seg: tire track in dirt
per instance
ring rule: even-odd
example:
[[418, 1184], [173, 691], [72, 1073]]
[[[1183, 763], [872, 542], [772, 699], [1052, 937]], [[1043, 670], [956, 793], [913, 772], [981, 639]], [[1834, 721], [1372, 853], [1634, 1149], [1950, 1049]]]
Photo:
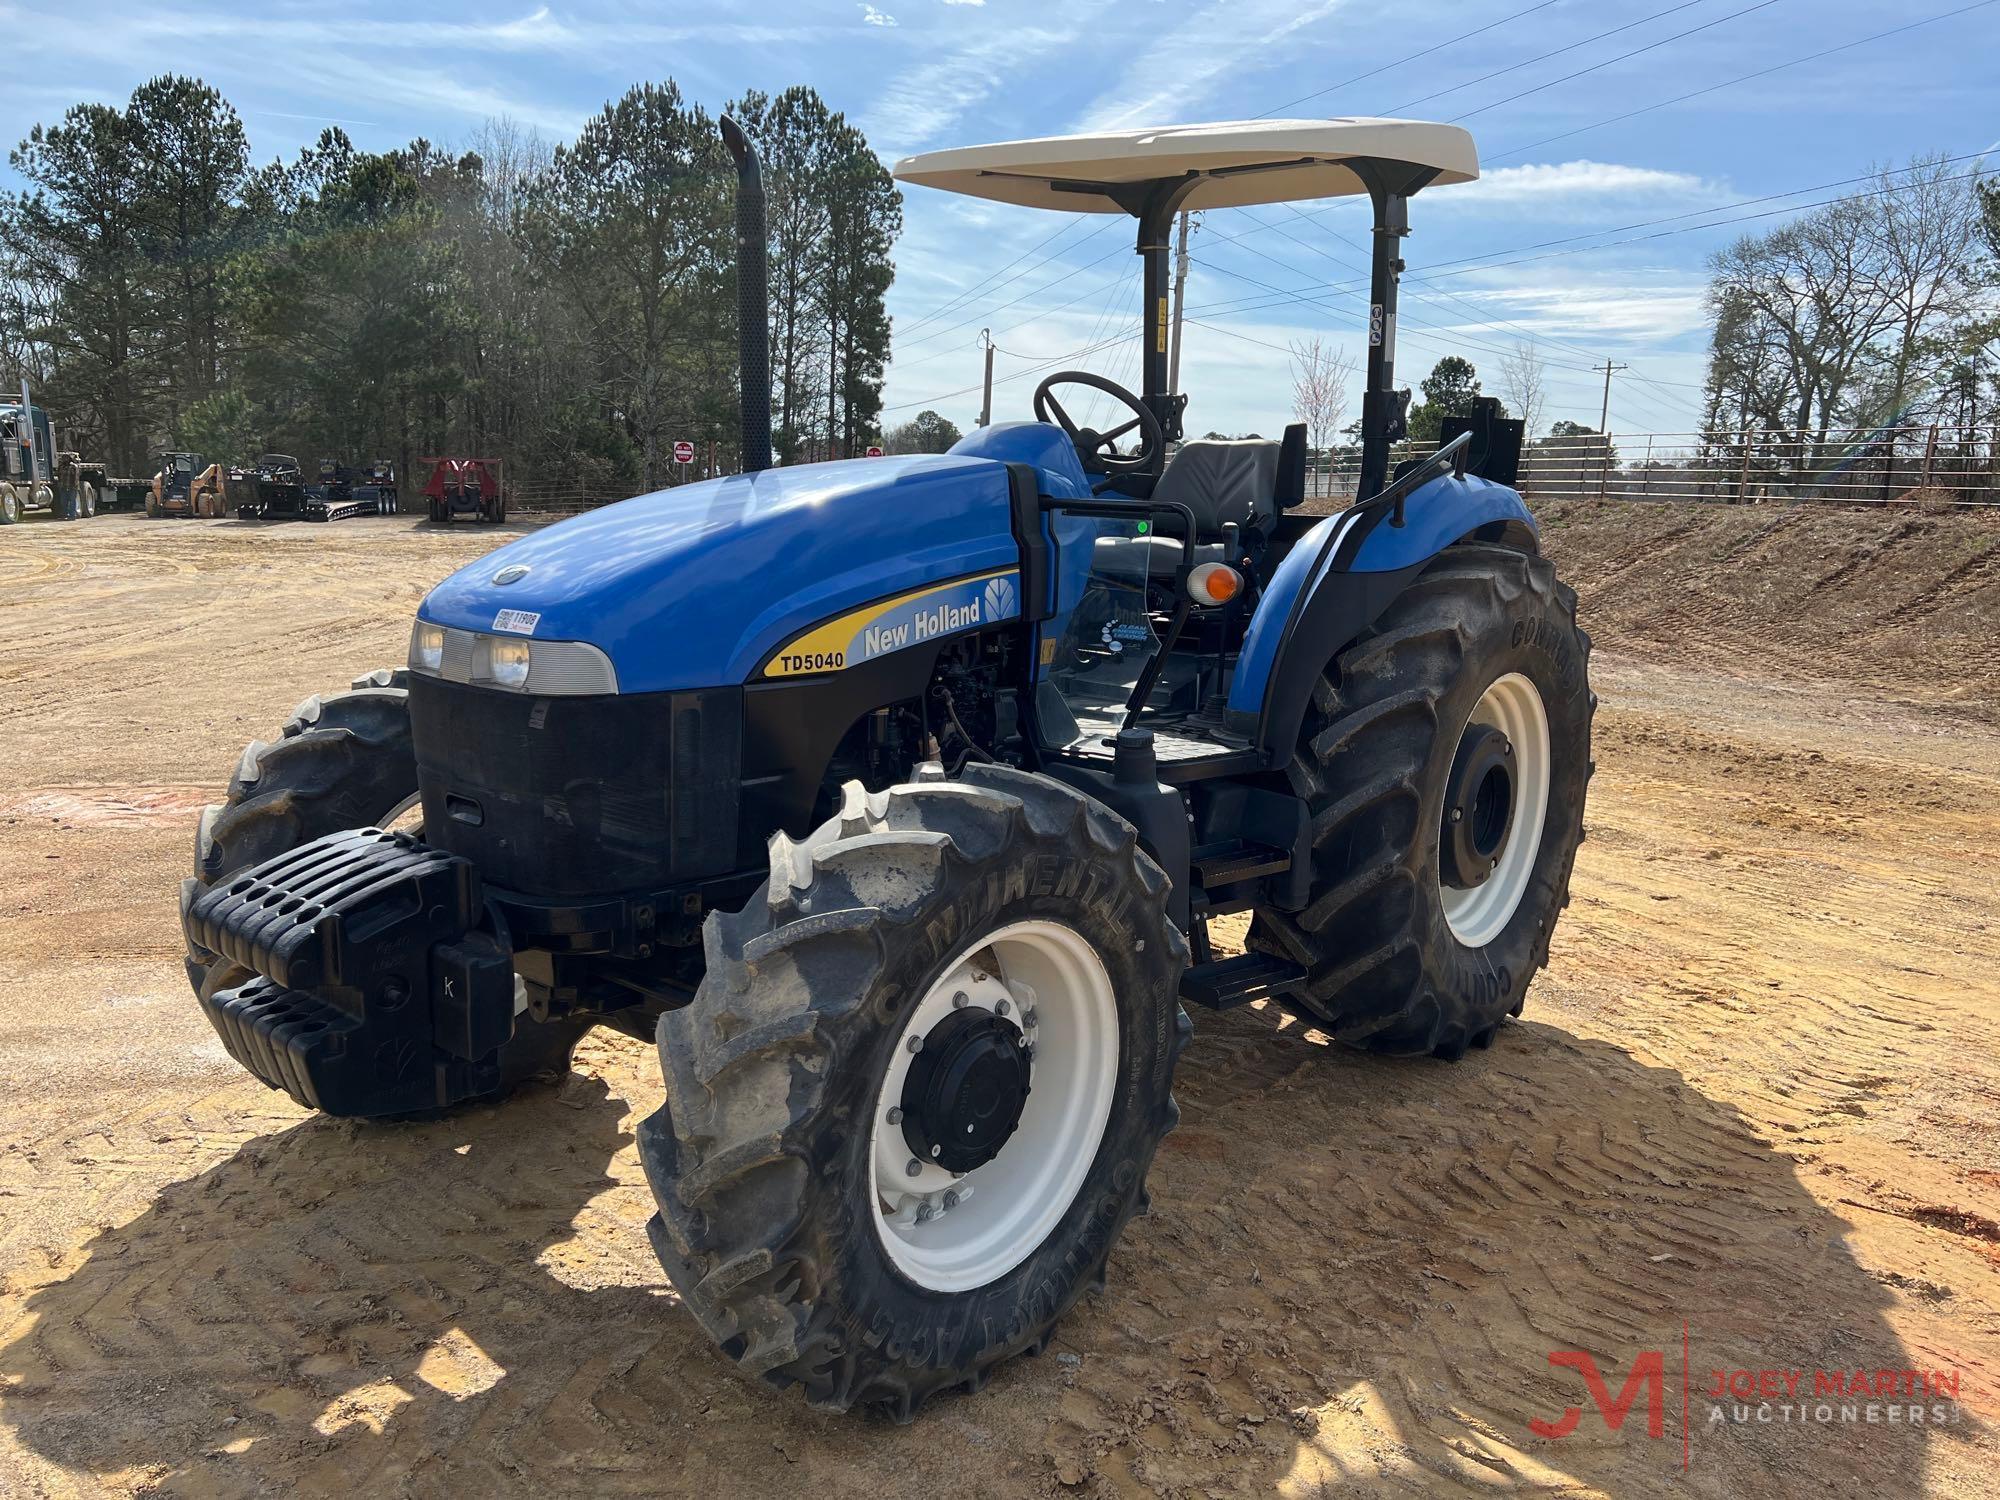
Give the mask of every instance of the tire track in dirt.
[[1891, 625], [1905, 624], [1930, 617], [1986, 589], [2000, 585], [2000, 546], [1996, 546], [1947, 573], [1935, 583], [1888, 612], [1883, 621]]

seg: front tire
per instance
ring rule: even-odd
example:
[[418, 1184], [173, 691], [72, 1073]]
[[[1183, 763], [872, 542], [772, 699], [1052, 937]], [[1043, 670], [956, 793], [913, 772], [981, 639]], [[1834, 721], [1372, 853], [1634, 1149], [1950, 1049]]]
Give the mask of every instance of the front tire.
[[1456, 1056], [1490, 1044], [1504, 1019], [1520, 1014], [1531, 978], [1545, 964], [1581, 837], [1595, 697], [1588, 686], [1589, 637], [1576, 624], [1576, 597], [1542, 557], [1498, 545], [1460, 544], [1442, 552], [1368, 632], [1334, 659], [1315, 691], [1288, 776], [1313, 813], [1313, 898], [1301, 912], [1259, 908], [1248, 937], [1251, 948], [1300, 962], [1308, 971], [1298, 1002], [1337, 1039], [1384, 1053]]
[[872, 795], [850, 782], [841, 813], [800, 843], [774, 838], [769, 882], [740, 914], [709, 919], [706, 974], [695, 1001], [658, 1025], [667, 1102], [639, 1128], [641, 1155], [661, 1210], [648, 1229], [683, 1302], [739, 1368], [825, 1408], [882, 1407], [903, 1420], [942, 1388], [978, 1388], [1004, 1359], [1039, 1350], [1083, 1291], [1102, 1285], [1107, 1256], [1130, 1216], [1146, 1207], [1145, 1178], [1159, 1141], [1177, 1120], [1170, 1079], [1188, 1024], [1176, 997], [1187, 944], [1166, 914], [1167, 878], [1138, 848], [1132, 828], [1072, 788], [1013, 768], [983, 765]]

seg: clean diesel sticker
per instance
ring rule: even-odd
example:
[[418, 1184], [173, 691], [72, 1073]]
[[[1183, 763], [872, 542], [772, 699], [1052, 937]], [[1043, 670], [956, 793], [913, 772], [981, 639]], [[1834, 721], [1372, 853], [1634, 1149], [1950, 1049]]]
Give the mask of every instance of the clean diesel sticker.
[[529, 635], [535, 634], [540, 618], [539, 612], [516, 609], [501, 609], [495, 616], [492, 628], [496, 631]]
[[951, 634], [1019, 616], [1018, 571], [1011, 569], [930, 587], [865, 606], [818, 626], [785, 644], [767, 662], [762, 675], [769, 678], [835, 671]]

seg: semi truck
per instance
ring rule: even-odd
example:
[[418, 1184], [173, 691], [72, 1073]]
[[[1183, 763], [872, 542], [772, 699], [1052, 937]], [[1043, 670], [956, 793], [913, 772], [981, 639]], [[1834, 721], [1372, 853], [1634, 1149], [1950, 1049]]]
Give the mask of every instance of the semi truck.
[[103, 463], [84, 460], [78, 452], [57, 449], [57, 433], [44, 407], [33, 404], [26, 381], [22, 383], [19, 401], [0, 405], [0, 525], [13, 525], [32, 513], [47, 513], [65, 521], [94, 516], [107, 482]]

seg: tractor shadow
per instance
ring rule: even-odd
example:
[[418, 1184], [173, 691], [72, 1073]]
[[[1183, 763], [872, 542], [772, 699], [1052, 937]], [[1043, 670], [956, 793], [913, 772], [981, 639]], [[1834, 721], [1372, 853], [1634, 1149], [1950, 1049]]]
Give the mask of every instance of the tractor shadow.
[[[1143, 1492], [1335, 1494], [1383, 1489], [1594, 1487], [1610, 1493], [1785, 1493], [1923, 1484], [1928, 1432], [1907, 1427], [1706, 1429], [1699, 1392], [1708, 1368], [1903, 1369], [1915, 1362], [1883, 1317], [1892, 1297], [1847, 1252], [1844, 1229], [1738, 1114], [1618, 1049], [1531, 1022], [1460, 1065], [1385, 1062], [1321, 1046], [1272, 1013], [1203, 1017], [1180, 1071], [1184, 1121], [1155, 1164], [1153, 1216], [1131, 1228], [1111, 1264], [1108, 1293], [1077, 1308], [1043, 1359], [1014, 1361], [980, 1396], [940, 1399], [908, 1426], [823, 1415], [734, 1375], [675, 1304], [642, 1232], [652, 1206], [631, 1146], [631, 1128], [658, 1096], [649, 1049], [618, 1039], [592, 1044], [593, 1070], [456, 1120], [385, 1128], [314, 1119], [247, 1140], [226, 1162], [163, 1189], [137, 1219], [97, 1234], [71, 1267], [0, 1287], [0, 1424], [42, 1464], [41, 1485], [207, 1494], [768, 1494], [904, 1496]], [[1574, 1373], [1549, 1368], [1551, 1350], [1592, 1351], [1614, 1393], [1645, 1350], [1665, 1353], [1664, 1436], [1649, 1437], [1644, 1395], [1619, 1433], [1607, 1431]], [[1681, 1474], [1681, 1331], [1690, 1324], [1696, 1397], [1692, 1474]], [[1575, 1435], [1543, 1441], [1527, 1425], [1584, 1406]]]

